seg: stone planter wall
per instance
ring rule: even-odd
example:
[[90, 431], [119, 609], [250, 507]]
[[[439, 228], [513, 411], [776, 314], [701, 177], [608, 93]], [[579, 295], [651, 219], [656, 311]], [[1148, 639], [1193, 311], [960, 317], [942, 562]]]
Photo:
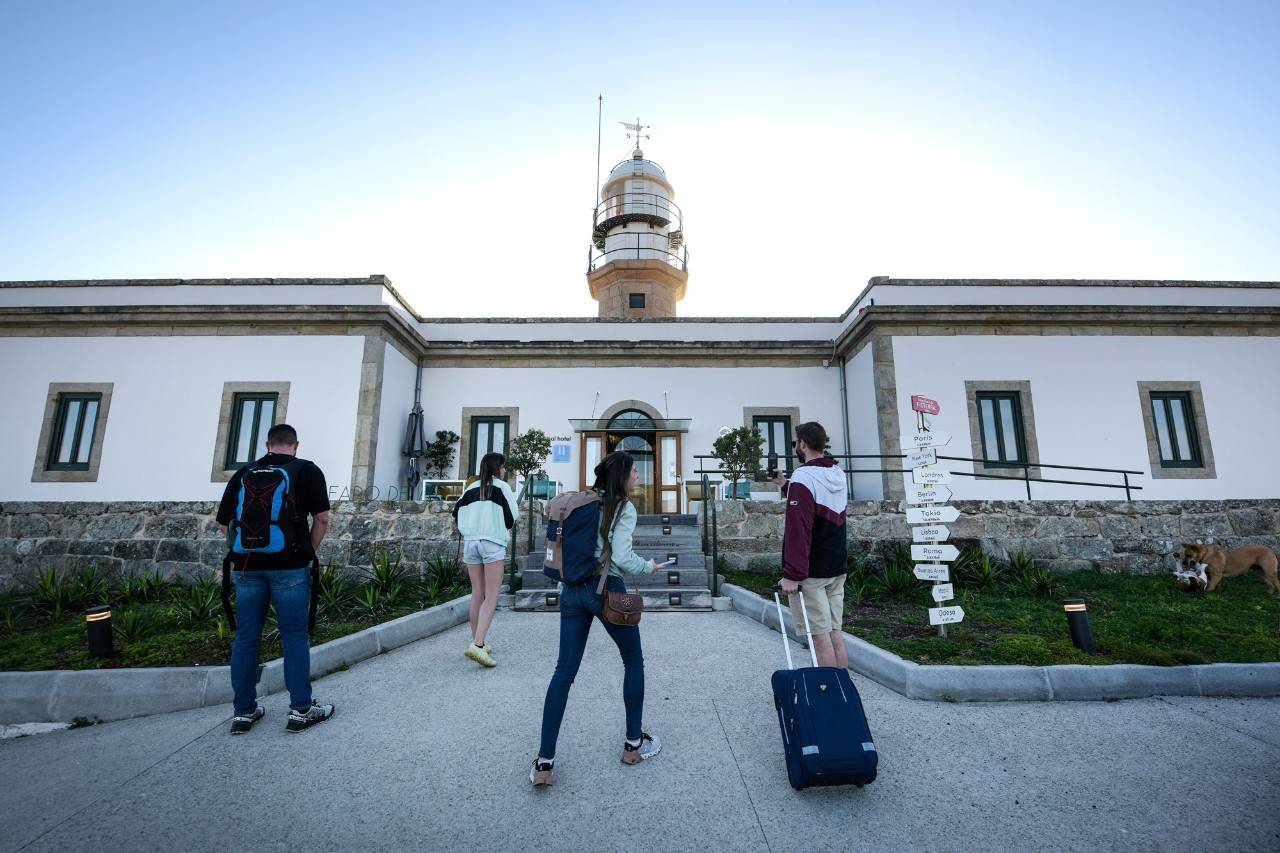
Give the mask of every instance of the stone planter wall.
[[[1115, 573], [1154, 574], [1174, 571], [1174, 554], [1183, 542], [1204, 542], [1230, 548], [1249, 543], [1263, 543], [1280, 552], [1280, 499], [1207, 501], [955, 501], [951, 503], [962, 513], [958, 520], [950, 524], [951, 542], [960, 547], [974, 543], [999, 558], [1023, 550], [1049, 569], [1064, 571], [1092, 568]], [[779, 569], [785, 504], [779, 501], [724, 501], [716, 503], [719, 549], [730, 569], [773, 572]], [[874, 562], [890, 546], [911, 541], [903, 503], [859, 501], [848, 504], [849, 553], [870, 556]]]
[[[158, 571], [181, 578], [210, 577], [221, 565], [227, 546], [215, 520], [216, 502], [13, 502], [0, 504], [0, 592], [23, 586], [40, 570], [49, 567], [63, 572], [96, 566], [112, 574]], [[327, 536], [320, 548], [321, 564], [341, 566], [354, 573], [367, 570], [375, 553], [384, 550], [413, 570], [420, 570], [424, 562], [439, 554], [452, 558], [457, 550], [450, 507], [438, 502], [390, 502], [355, 504], [347, 502], [334, 505]], [[519, 555], [525, 553], [527, 507], [521, 506], [514, 537]], [[535, 524], [541, 519], [542, 502], [535, 502]]]

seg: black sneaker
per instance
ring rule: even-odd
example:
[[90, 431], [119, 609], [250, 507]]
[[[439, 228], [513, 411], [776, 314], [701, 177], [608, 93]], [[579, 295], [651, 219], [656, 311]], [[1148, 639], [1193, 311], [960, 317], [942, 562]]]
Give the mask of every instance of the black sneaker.
[[244, 734], [250, 731], [254, 724], [264, 716], [265, 710], [258, 704], [253, 711], [246, 715], [237, 715], [233, 717], [230, 734], [235, 735]]
[[291, 710], [287, 721], [286, 732], [299, 732], [328, 719], [335, 713], [335, 706], [331, 704], [320, 704], [313, 701], [311, 707], [303, 711]]

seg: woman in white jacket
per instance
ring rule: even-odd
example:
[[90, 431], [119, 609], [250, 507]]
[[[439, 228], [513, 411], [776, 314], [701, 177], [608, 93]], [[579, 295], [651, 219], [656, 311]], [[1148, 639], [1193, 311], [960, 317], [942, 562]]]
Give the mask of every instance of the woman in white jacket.
[[505, 457], [499, 453], [491, 453], [482, 457], [478, 480], [469, 487], [455, 504], [453, 513], [463, 540], [463, 557], [472, 587], [469, 620], [473, 639], [464, 655], [484, 667], [494, 667], [496, 663], [486, 639], [497, 605], [511, 529], [514, 525], [515, 496], [505, 481]]

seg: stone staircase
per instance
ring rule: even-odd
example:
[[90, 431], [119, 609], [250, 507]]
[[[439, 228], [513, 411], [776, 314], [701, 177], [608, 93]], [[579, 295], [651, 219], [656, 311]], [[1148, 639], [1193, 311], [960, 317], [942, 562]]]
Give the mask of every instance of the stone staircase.
[[[633, 541], [635, 553], [644, 558], [663, 562], [674, 556], [677, 563], [652, 575], [627, 576], [628, 589], [643, 593], [646, 611], [709, 611], [713, 608], [710, 587], [711, 558], [702, 553], [701, 533], [695, 515], [640, 515]], [[543, 574], [544, 549], [539, 548], [523, 558], [520, 589], [516, 594], [514, 609], [528, 611], [557, 611], [558, 603], [548, 603], [557, 592], [557, 585]]]

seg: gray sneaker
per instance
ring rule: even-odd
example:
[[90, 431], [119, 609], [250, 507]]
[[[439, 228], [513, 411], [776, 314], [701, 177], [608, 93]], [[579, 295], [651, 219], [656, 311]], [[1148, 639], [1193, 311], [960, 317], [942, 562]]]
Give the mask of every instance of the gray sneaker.
[[239, 735], [249, 732], [254, 724], [264, 716], [264, 709], [258, 704], [250, 714], [242, 715], [237, 715], [233, 717], [230, 734], [235, 735]]
[[622, 762], [626, 764], [637, 764], [656, 756], [661, 750], [661, 741], [655, 736], [642, 732], [639, 745], [633, 746], [629, 742], [624, 742], [624, 749], [621, 756]]
[[287, 721], [286, 731], [296, 733], [329, 719], [335, 712], [335, 706], [331, 704], [321, 704], [313, 701], [311, 707], [305, 710], [291, 710]]

